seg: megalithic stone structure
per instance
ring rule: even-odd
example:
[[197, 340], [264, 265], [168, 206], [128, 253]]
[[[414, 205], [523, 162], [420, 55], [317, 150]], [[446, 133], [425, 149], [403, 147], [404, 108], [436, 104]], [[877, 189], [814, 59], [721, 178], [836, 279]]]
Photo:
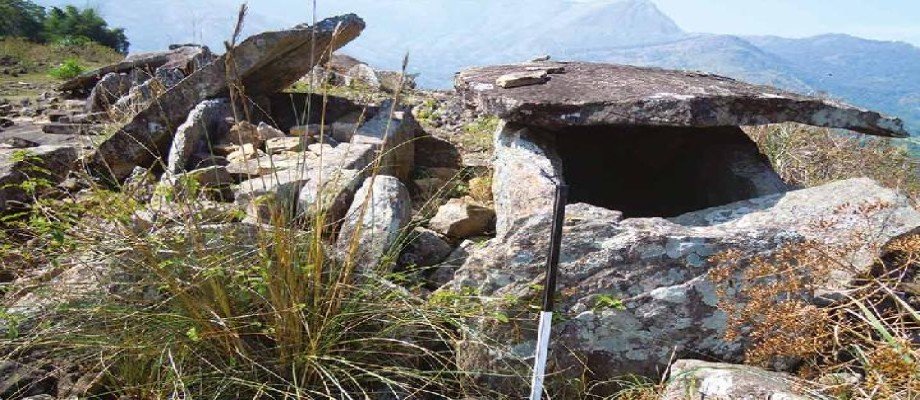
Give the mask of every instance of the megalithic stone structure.
[[353, 13], [321, 21], [313, 26], [300, 26], [287, 30], [261, 33], [248, 38], [233, 49], [230, 57], [226, 54], [186, 78], [158, 98], [122, 126], [85, 160], [88, 170], [96, 177], [120, 182], [129, 176], [135, 166], [149, 167], [159, 159], [166, 158], [176, 128], [183, 122], [190, 111], [203, 100], [224, 96], [228, 93], [228, 82], [227, 69], [227, 60], [232, 60], [234, 69], [242, 82], [247, 96], [256, 96], [277, 92], [291, 85], [328, 57], [330, 53], [358, 37], [365, 27], [364, 21]]

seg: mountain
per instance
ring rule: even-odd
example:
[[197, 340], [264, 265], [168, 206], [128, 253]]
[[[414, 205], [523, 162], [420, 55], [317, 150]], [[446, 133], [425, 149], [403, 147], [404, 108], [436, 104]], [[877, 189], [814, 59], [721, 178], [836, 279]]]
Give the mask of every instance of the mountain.
[[[418, 83], [425, 88], [450, 88], [454, 73], [470, 66], [523, 61], [547, 53], [558, 59], [586, 60], [704, 71], [809, 94], [821, 93], [858, 105], [903, 117], [912, 131], [920, 135], [920, 49], [907, 43], [877, 41], [836, 34], [797, 39], [768, 36], [748, 37], [686, 32], [648, 0], [337, 0], [318, 0], [316, 14], [318, 18], [351, 12], [361, 15], [368, 23], [365, 33], [342, 51], [380, 68], [399, 69], [405, 54], [410, 54], [409, 72], [419, 73]], [[113, 25], [126, 27], [133, 50], [156, 50], [173, 43], [203, 42], [219, 52], [232, 32], [239, 0], [197, 0], [193, 6], [182, 0], [93, 0]], [[281, 28], [313, 20], [313, 11], [309, 0], [251, 0], [244, 33]], [[61, 5], [74, 0], [39, 0], [41, 5]]]

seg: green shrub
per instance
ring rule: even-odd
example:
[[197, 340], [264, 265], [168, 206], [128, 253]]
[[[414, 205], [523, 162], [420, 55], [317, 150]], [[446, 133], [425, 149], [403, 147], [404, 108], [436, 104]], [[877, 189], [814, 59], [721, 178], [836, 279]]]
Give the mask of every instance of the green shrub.
[[48, 74], [55, 78], [64, 80], [75, 78], [87, 70], [80, 64], [78, 60], [72, 58], [67, 60], [59, 66], [51, 69]]

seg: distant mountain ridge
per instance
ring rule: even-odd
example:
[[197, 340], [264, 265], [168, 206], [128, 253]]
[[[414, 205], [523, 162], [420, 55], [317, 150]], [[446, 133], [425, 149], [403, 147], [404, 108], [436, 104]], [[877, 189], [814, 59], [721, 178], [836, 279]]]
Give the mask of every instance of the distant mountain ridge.
[[[380, 68], [398, 69], [406, 52], [410, 57], [410, 71], [420, 74], [418, 81], [425, 88], [449, 88], [454, 73], [469, 66], [517, 62], [542, 54], [551, 54], [553, 58], [618, 63], [705, 71], [809, 94], [822, 94], [901, 117], [915, 134], [920, 134], [920, 49], [906, 43], [869, 40], [836, 33], [800, 39], [765, 36], [750, 37], [686, 32], [648, 0], [579, 1], [575, 0], [514, 0], [492, 1], [466, 0], [372, 0], [318, 1], [318, 15], [324, 17], [354, 11], [369, 23], [362, 36], [343, 51]], [[192, 5], [180, 0], [94, 0], [113, 24], [125, 27], [135, 50], [161, 49], [170, 43], [200, 41], [221, 52], [223, 42], [231, 34], [238, 7], [237, 0], [201, 0]], [[307, 0], [252, 1], [245, 32], [280, 28], [311, 20], [311, 9]], [[66, 0], [40, 0], [43, 5], [71, 3]]]

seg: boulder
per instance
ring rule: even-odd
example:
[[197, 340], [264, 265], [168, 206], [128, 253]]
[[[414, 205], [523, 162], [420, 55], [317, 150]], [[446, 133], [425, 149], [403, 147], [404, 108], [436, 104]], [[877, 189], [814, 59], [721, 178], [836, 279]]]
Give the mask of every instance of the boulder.
[[[120, 182], [130, 173], [134, 166], [146, 167], [165, 157], [173, 136], [173, 129], [184, 121], [191, 109], [205, 99], [219, 96], [227, 92], [226, 62], [228, 55], [224, 55], [188, 76], [134, 116], [131, 121], [119, 127], [111, 137], [101, 143], [97, 151], [88, 158], [87, 167], [94, 175]], [[312, 27], [299, 27], [288, 30], [262, 33], [248, 38], [231, 51], [236, 71], [248, 96], [252, 97], [276, 92], [287, 87], [309, 71], [315, 63], [322, 62], [328, 51], [311, 54], [311, 49], [337, 49], [356, 37], [364, 27], [364, 21], [352, 14], [324, 20]]]
[[167, 173], [178, 174], [195, 167], [189, 163], [192, 155], [198, 153], [210, 153], [209, 143], [214, 143], [226, 134], [226, 128], [223, 123], [224, 119], [232, 113], [229, 101], [225, 99], [214, 99], [201, 102], [189, 113], [185, 121], [177, 128], [175, 136], [171, 144], [168, 156]]
[[[0, 149], [0, 215], [26, 206], [43, 190], [48, 189], [64, 180], [76, 161], [78, 150], [71, 146], [61, 145], [44, 145], [25, 149]], [[44, 184], [34, 185], [28, 184], [29, 181]]]
[[[746, 342], [725, 340], [728, 317], [718, 306], [717, 287], [731, 297], [744, 288], [745, 280], [715, 283], [708, 274], [717, 266], [711, 256], [732, 249], [740, 260], [777, 253], [791, 244], [807, 241], [826, 245], [849, 265], [844, 269], [813, 278], [824, 287], [816, 292], [832, 299], [832, 293], [848, 286], [854, 275], [868, 272], [877, 256], [876, 249], [891, 239], [920, 226], [920, 216], [906, 197], [864, 178], [831, 183], [824, 186], [777, 194], [686, 214], [669, 220], [664, 218], [594, 219], [596, 212], [583, 205], [567, 207], [558, 280], [559, 299], [556, 310], [564, 317], [554, 325], [549, 372], [577, 376], [584, 371], [571, 366], [584, 365], [600, 381], [635, 373], [655, 378], [666, 369], [673, 355], [679, 358], [701, 354], [726, 362], [741, 362]], [[535, 299], [540, 293], [532, 288], [542, 283], [545, 257], [549, 245], [551, 213], [541, 213], [515, 223], [504, 237], [496, 238], [472, 253], [445, 289], [460, 291], [467, 287], [487, 298]], [[526, 375], [535, 344], [536, 313], [528, 322], [513, 325], [480, 323], [481, 335], [456, 346], [462, 370]], [[515, 388], [527, 382], [493, 377], [490, 384], [505, 388]], [[500, 302], [495, 305], [509, 315], [527, 319], [519, 308]], [[726, 302], [740, 304], [742, 299], [725, 298]]]
[[403, 250], [399, 258], [400, 265], [404, 266], [427, 267], [436, 265], [444, 261], [452, 253], [453, 249], [451, 245], [437, 233], [428, 229], [418, 227], [411, 232], [407, 239], [407, 244]]
[[660, 398], [662, 400], [770, 399], [781, 400], [805, 400], [813, 398], [807, 395], [799, 380], [787, 374], [768, 371], [755, 367], [742, 365], [706, 362], [695, 360], [678, 360], [670, 367], [670, 377]]
[[247, 143], [242, 145], [235, 145], [235, 149], [225, 156], [230, 163], [238, 163], [260, 158], [265, 155], [251, 143]]
[[241, 146], [243, 146], [248, 144], [256, 148], [261, 148], [263, 144], [264, 140], [261, 136], [257, 127], [254, 125], [246, 121], [241, 121], [232, 126], [227, 136], [228, 142]]
[[901, 120], [827, 99], [800, 95], [763, 86], [758, 86], [711, 74], [609, 64], [574, 62], [564, 64], [565, 73], [552, 76], [550, 80], [542, 84], [508, 88], [503, 88], [496, 80], [509, 74], [527, 73], [530, 65], [504, 65], [470, 69], [462, 72], [456, 78], [457, 89], [466, 101], [487, 113], [497, 115], [505, 120], [549, 129], [568, 126], [629, 125], [696, 127], [740, 126], [787, 122], [797, 122], [817, 126], [846, 129], [881, 136], [907, 137]]
[[345, 214], [353, 200], [354, 195], [364, 180], [365, 174], [357, 170], [344, 169], [342, 170], [332, 170], [330, 175], [322, 176], [311, 176], [309, 181], [304, 185], [299, 194], [297, 207], [298, 217], [303, 218], [323, 214], [327, 224], [333, 224], [339, 221]]
[[149, 106], [152, 101], [176, 85], [186, 77], [185, 73], [178, 69], [167, 69], [161, 68], [156, 70], [153, 76], [141, 83], [130, 88], [127, 94], [116, 101], [111, 110], [115, 111], [122, 116], [131, 116]]
[[464, 240], [458, 247], [451, 252], [443, 262], [437, 265], [430, 274], [428, 278], [428, 286], [433, 290], [438, 289], [448, 284], [454, 279], [456, 272], [466, 261], [469, 256], [471, 251], [478, 246], [477, 243], [470, 240]]
[[351, 139], [351, 143], [373, 145], [377, 150], [381, 168], [378, 173], [397, 177], [404, 181], [408, 181], [415, 164], [414, 140], [421, 128], [408, 109], [398, 109], [391, 114], [391, 102], [385, 102], [376, 116], [368, 121], [358, 129]]
[[458, 239], [463, 239], [486, 234], [494, 227], [496, 214], [494, 210], [476, 203], [469, 198], [450, 200], [439, 208], [435, 216], [429, 221], [429, 228], [451, 238]]
[[350, 68], [345, 75], [345, 82], [346, 86], [352, 86], [357, 83], [368, 87], [372, 89], [380, 89], [381, 85], [380, 80], [375, 70], [366, 64], [360, 63]]
[[380, 264], [388, 254], [395, 260], [399, 250], [393, 248], [401, 236], [405, 234], [404, 230], [411, 218], [411, 200], [407, 189], [396, 177], [381, 175], [367, 178], [355, 195], [344, 221], [336, 242], [336, 247], [347, 263], [351, 263], [357, 271], [365, 272], [387, 270], [393, 266]]
[[103, 112], [108, 110], [120, 98], [128, 94], [133, 82], [132, 77], [126, 73], [117, 73], [113, 72], [106, 75], [95, 85], [86, 101], [86, 108], [87, 112]]
[[264, 141], [275, 138], [281, 138], [286, 136], [282, 131], [264, 122], [260, 122], [257, 128], [259, 137]]

